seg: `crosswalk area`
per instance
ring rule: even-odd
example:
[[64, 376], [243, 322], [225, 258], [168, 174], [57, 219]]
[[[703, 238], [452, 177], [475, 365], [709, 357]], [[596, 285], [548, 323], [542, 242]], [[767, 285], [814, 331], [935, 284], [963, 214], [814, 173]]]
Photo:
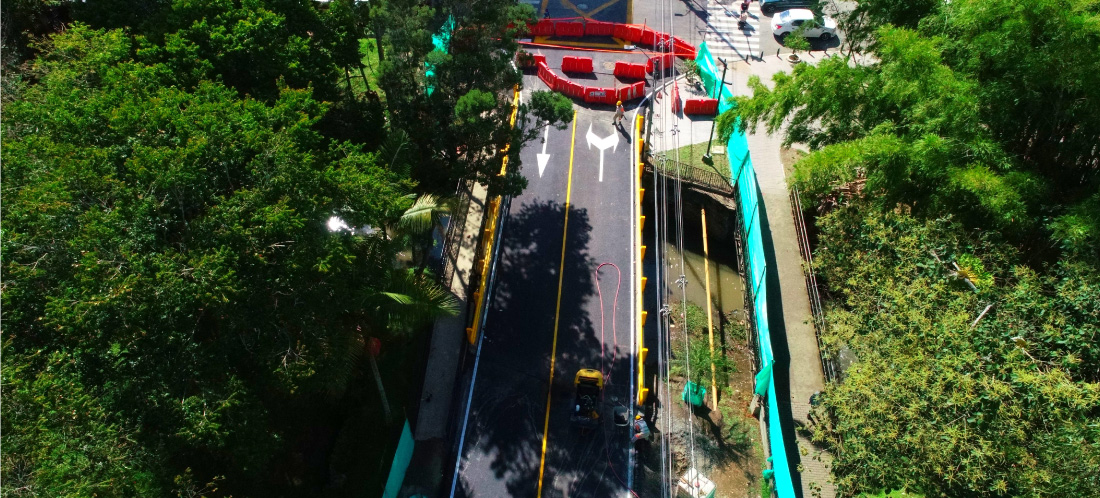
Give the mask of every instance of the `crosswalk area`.
[[760, 42], [761, 26], [769, 22], [769, 19], [763, 16], [760, 10], [759, 1], [752, 2], [749, 7], [747, 25], [743, 28], [738, 26], [741, 2], [737, 0], [707, 0], [707, 13], [706, 28], [703, 35], [711, 52], [717, 57], [725, 59], [748, 59], [754, 57], [760, 57]]

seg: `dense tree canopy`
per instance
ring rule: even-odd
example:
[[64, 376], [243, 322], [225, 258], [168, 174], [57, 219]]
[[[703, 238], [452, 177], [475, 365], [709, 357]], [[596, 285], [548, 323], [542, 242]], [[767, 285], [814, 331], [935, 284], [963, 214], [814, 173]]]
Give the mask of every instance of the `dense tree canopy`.
[[1100, 61], [1091, 55], [1100, 52], [1100, 14], [1089, 0], [906, 2], [863, 0], [847, 21], [869, 63], [857, 64], [844, 57], [827, 58], [815, 65], [801, 64], [767, 84], [752, 80], [753, 97], [738, 98], [738, 109], [719, 118], [722, 132], [728, 134], [737, 123], [784, 133], [785, 142], [808, 144], [811, 152], [796, 164], [790, 182], [800, 190], [805, 206], [816, 206], [820, 234], [815, 263], [829, 296], [823, 337], [828, 355], [850, 350], [857, 359], [826, 393], [834, 430], [821, 436], [836, 449], [835, 478], [845, 494], [904, 488], [931, 496], [1100, 496], [1100, 174]]
[[302, 395], [342, 396], [367, 336], [399, 333], [423, 307], [444, 311], [448, 299], [428, 281], [393, 266], [399, 238], [332, 233], [324, 225], [335, 214], [354, 227], [390, 225], [410, 203], [408, 169], [382, 163], [357, 145], [328, 141], [313, 129], [327, 106], [305, 91], [283, 87], [270, 103], [244, 97], [222, 83], [200, 80], [192, 87], [179, 84], [171, 64], [137, 62], [134, 39], [120, 31], [102, 31], [76, 25], [52, 39], [5, 107], [3, 130], [4, 376], [5, 488], [16, 482], [31, 492], [75, 496], [153, 494], [216, 482], [218, 475], [233, 474], [238, 491], [250, 478], [263, 483], [265, 468], [283, 443], [274, 428], [279, 405]]

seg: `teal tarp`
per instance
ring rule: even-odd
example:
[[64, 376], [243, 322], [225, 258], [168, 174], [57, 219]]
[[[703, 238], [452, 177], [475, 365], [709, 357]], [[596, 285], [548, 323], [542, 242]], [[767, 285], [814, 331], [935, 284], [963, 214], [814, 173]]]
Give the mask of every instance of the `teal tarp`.
[[[433, 51], [439, 51], [444, 53], [448, 53], [448, 47], [451, 36], [455, 26], [455, 22], [452, 15], [443, 25], [438, 33], [432, 36], [432, 41], [435, 48]], [[434, 92], [433, 78], [434, 80], [434, 65], [427, 62], [425, 64], [426, 68], [425, 75], [428, 81], [427, 86], [427, 94], [430, 95]]]
[[699, 67], [704, 86], [710, 97], [719, 99], [718, 113], [722, 113], [732, 108], [732, 103], [730, 100], [733, 96], [732, 91], [724, 84], [718, 84], [723, 75], [722, 69], [717, 66], [715, 62], [716, 60], [710, 52], [705, 42], [700, 44], [695, 61]]
[[[769, 445], [771, 449], [776, 492], [779, 498], [795, 498], [795, 494], [790, 466], [787, 455], [775, 391], [774, 375], [772, 370], [774, 358], [771, 344], [767, 305], [766, 266], [760, 222], [760, 203], [757, 179], [749, 154], [747, 138], [744, 133], [734, 131], [727, 144], [727, 158], [730, 162], [731, 179], [737, 188], [742, 214], [743, 229], [746, 236], [745, 256], [752, 293], [761, 364], [765, 366], [757, 376], [757, 392], [767, 392]], [[705, 87], [712, 98], [719, 98], [719, 113], [724, 112], [732, 107], [730, 100], [732, 93], [726, 85], [718, 83], [721, 76], [705, 41], [699, 46], [697, 60]]]
[[383, 494], [383, 498], [397, 498], [401, 489], [407, 469], [411, 461], [415, 444], [407, 418], [406, 419], [396, 452], [392, 462], [385, 489]]
[[693, 382], [687, 382], [681, 396], [682, 400], [694, 406], [703, 406], [705, 398], [706, 391], [705, 387], [699, 385]]

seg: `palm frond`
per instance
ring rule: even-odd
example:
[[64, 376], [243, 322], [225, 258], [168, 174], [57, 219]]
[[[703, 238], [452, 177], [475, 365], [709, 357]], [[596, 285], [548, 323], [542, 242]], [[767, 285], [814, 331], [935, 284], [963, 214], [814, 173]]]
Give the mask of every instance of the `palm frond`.
[[389, 299], [381, 307], [388, 319], [388, 327], [391, 332], [400, 332], [416, 326], [426, 324], [439, 317], [457, 315], [459, 308], [459, 303], [455, 296], [431, 279], [412, 270], [407, 270], [391, 283], [390, 289], [382, 293]]
[[452, 202], [448, 199], [438, 198], [431, 194], [426, 194], [419, 197], [402, 215], [399, 220], [398, 225], [401, 229], [414, 234], [424, 234], [432, 230], [439, 221], [442, 214], [450, 213]]

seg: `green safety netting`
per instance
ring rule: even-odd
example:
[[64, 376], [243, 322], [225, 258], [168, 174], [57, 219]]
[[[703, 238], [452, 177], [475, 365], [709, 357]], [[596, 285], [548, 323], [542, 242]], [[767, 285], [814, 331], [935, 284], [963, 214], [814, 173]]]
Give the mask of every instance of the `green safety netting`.
[[[453, 16], [449, 16], [446, 22], [441, 26], [440, 31], [432, 36], [432, 41], [435, 48], [433, 51], [439, 51], [445, 53], [448, 51], [448, 45], [453, 31], [455, 27], [455, 22]], [[434, 65], [425, 61], [426, 70], [425, 74], [427, 81], [427, 94], [430, 95], [434, 92], [433, 78], [434, 80]]]
[[[768, 317], [766, 274], [766, 266], [760, 221], [761, 212], [757, 178], [749, 154], [747, 138], [744, 133], [734, 132], [727, 143], [727, 158], [730, 163], [731, 179], [737, 187], [742, 214], [742, 226], [746, 238], [745, 257], [752, 294], [761, 363], [764, 366], [757, 376], [756, 392], [767, 397], [769, 445], [771, 449], [776, 493], [781, 498], [792, 498], [796, 496], [786, 450], [776, 396], [773, 369], [774, 362]], [[702, 80], [711, 98], [719, 98], [719, 113], [724, 112], [733, 107], [731, 90], [720, 81], [721, 75], [705, 42], [698, 47], [696, 62], [699, 66]]]
[[693, 382], [687, 382], [682, 393], [681, 398], [684, 401], [694, 406], [702, 406], [704, 403], [706, 391], [704, 387]]
[[719, 85], [719, 81], [723, 76], [722, 70], [718, 69], [715, 63], [715, 59], [704, 42], [699, 46], [695, 62], [699, 66], [701, 78], [710, 97], [719, 99], [718, 113], [722, 113], [731, 108], [733, 103], [729, 100], [734, 96], [731, 91], [725, 84]]

